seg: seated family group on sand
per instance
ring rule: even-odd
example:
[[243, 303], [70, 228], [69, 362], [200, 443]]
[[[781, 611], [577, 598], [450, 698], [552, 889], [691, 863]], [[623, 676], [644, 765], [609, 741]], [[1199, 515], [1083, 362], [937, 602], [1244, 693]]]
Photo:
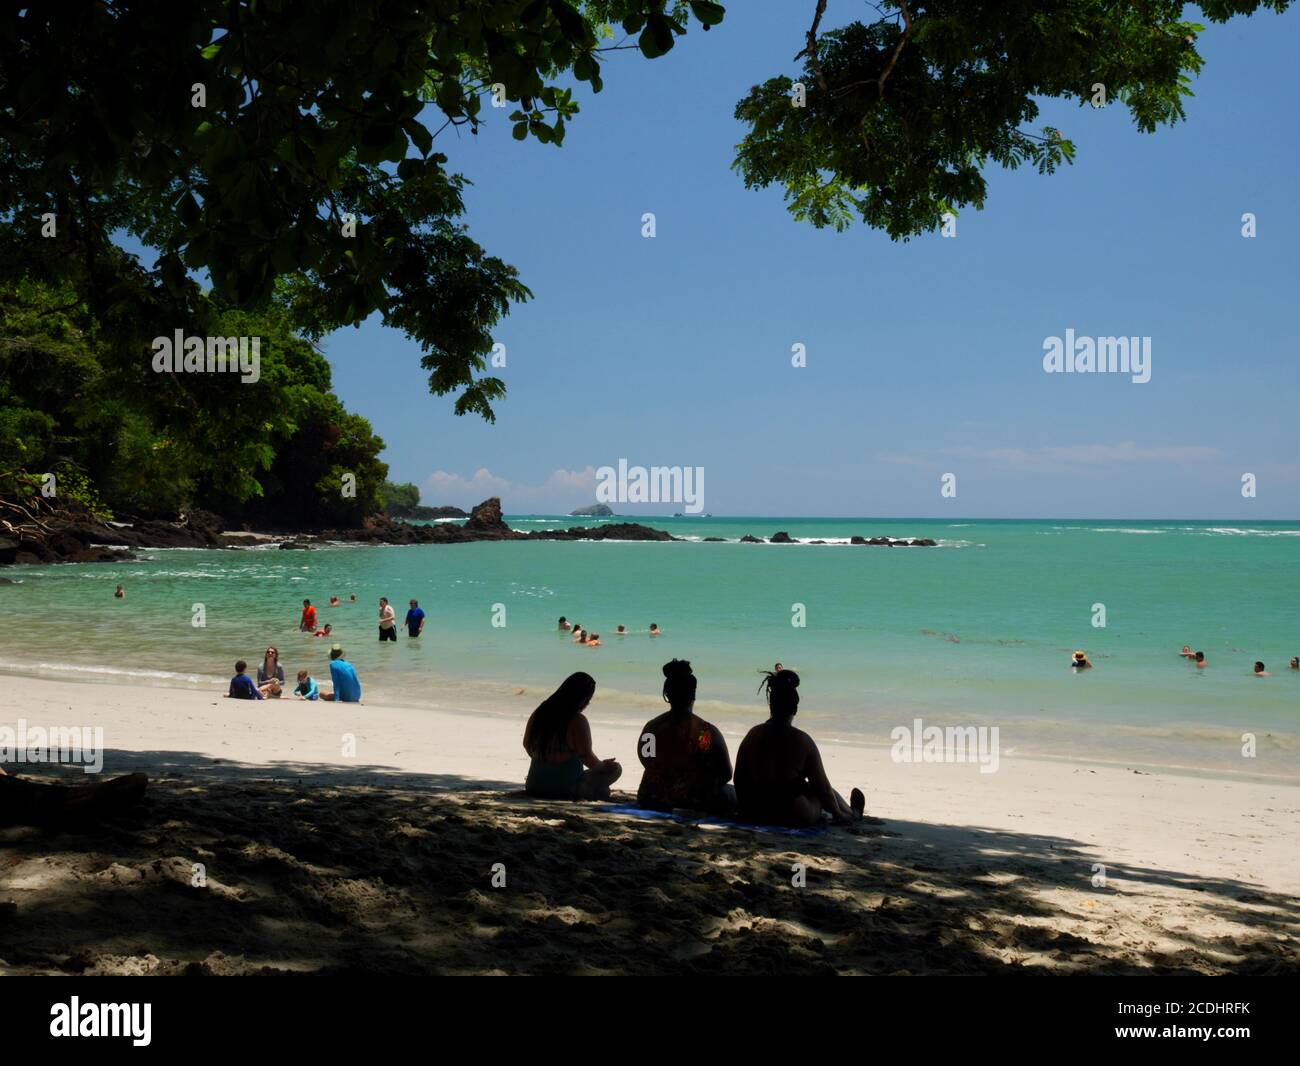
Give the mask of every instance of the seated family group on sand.
[[[320, 689], [315, 679], [304, 669], [297, 672], [297, 686], [291, 691], [301, 699], [311, 701], [359, 702], [361, 695], [360, 683], [353, 665], [345, 660], [342, 645], [335, 644], [331, 647], [329, 667], [333, 689]], [[281, 698], [285, 684], [285, 672], [279, 661], [278, 649], [273, 646], [267, 648], [263, 662], [258, 666], [256, 683], [245, 673], [248, 663], [241, 659], [235, 663], [235, 674], [231, 680], [227, 697], [235, 699], [250, 699]]]
[[[771, 717], [750, 730], [738, 749], [734, 776], [726, 743], [718, 728], [693, 713], [698, 682], [688, 661], [674, 660], [664, 665], [663, 698], [670, 710], [646, 723], [638, 741], [638, 756], [644, 770], [637, 796], [638, 805], [649, 810], [670, 811], [682, 808], [726, 815], [735, 814], [755, 823], [808, 827], [826, 819], [843, 824], [863, 817], [865, 795], [855, 787], [848, 803], [831, 787], [813, 738], [792, 725], [799, 703], [799, 677], [793, 670], [766, 671], [760, 690], [765, 691]], [[529, 716], [522, 744], [531, 758], [525, 791], [540, 798], [608, 800], [611, 788], [623, 771], [616, 759], [600, 759], [593, 751], [590, 726], [583, 712], [595, 694], [596, 682], [588, 673], [575, 672]]]

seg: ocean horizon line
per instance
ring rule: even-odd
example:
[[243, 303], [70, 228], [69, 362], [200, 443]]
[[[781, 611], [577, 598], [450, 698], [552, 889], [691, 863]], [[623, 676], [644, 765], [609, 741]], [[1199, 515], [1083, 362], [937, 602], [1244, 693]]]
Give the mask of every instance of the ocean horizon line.
[[[646, 519], [666, 519], [679, 518], [723, 520], [736, 519], [753, 520], [866, 521], [966, 522], [1013, 522], [1038, 523], [1081, 522], [1085, 523], [1106, 522], [1167, 523], [1180, 522], [1237, 524], [1247, 520], [1241, 517], [1214, 516], [1204, 518], [1108, 516], [1086, 518], [1071, 516], [1055, 517], [981, 516], [862, 515], [728, 514], [686, 515], [675, 513], [628, 513], [616, 512], [610, 515], [579, 515], [568, 512], [526, 511], [503, 511], [503, 518], [535, 517], [600, 519], [619, 518]], [[1300, 523], [1300, 516], [1250, 518], [1251, 522], [1282, 523]]]

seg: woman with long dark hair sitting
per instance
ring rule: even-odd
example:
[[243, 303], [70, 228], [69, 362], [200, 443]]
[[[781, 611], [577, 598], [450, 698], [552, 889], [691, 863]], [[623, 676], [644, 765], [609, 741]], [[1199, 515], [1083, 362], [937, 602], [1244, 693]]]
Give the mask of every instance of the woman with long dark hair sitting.
[[600, 760], [593, 752], [590, 725], [583, 712], [593, 697], [596, 685], [594, 679], [584, 672], [574, 672], [530, 716], [524, 733], [523, 746], [532, 759], [526, 783], [526, 791], [533, 796], [556, 799], [609, 799], [611, 785], [621, 777], [622, 769], [615, 759]]
[[816, 745], [810, 736], [791, 724], [799, 704], [799, 676], [791, 669], [766, 672], [759, 691], [765, 691], [770, 713], [770, 720], [752, 728], [739, 747], [734, 781], [741, 815], [756, 822], [793, 826], [809, 826], [821, 821], [824, 811], [838, 824], [862, 818], [866, 797], [854, 787], [849, 804], [833, 789], [827, 777]]
[[735, 789], [729, 784], [732, 768], [725, 740], [718, 728], [693, 713], [697, 686], [697, 680], [688, 661], [674, 659], [662, 667], [664, 679], [662, 694], [670, 709], [646, 724], [638, 741], [638, 755], [644, 771], [637, 798], [638, 805], [644, 808], [664, 811], [686, 808], [722, 813], [733, 812], [736, 804]]

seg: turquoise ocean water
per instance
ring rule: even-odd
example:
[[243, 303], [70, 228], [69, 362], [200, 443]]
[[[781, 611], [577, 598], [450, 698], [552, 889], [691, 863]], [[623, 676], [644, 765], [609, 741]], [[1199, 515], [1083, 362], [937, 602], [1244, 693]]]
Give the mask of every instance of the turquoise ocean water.
[[[524, 711], [572, 670], [588, 670], [600, 683], [593, 718], [634, 725], [658, 710], [662, 662], [688, 657], [701, 681], [699, 711], [734, 729], [762, 718], [757, 671], [779, 660], [802, 675], [800, 723], [820, 739], [885, 744], [897, 725], [998, 725], [1005, 752], [1300, 778], [1300, 674], [1286, 665], [1300, 650], [1300, 523], [1009, 521], [644, 517], [646, 523], [692, 539], [682, 543], [553, 542], [275, 550], [153, 550], [125, 563], [9, 568], [16, 585], [0, 587], [0, 672], [223, 689], [238, 656], [256, 663], [269, 642], [279, 646], [287, 671], [303, 666], [326, 676], [327, 642], [296, 632], [301, 600], [310, 596], [359, 669], [367, 699], [417, 706], [464, 706], [487, 713]], [[375, 634], [376, 599], [384, 594], [403, 612], [414, 596], [430, 615], [424, 638], [380, 646]], [[561, 613], [602, 635], [603, 648], [579, 648], [555, 632]], [[935, 538], [935, 548], [863, 547], [843, 543], [852, 535]], [[745, 533], [766, 537], [778, 530], [829, 545], [738, 544]], [[534, 515], [508, 518], [520, 530], [568, 526], [583, 520]], [[1098, 668], [1078, 676], [1067, 667], [1072, 649], [1086, 648]], [[1210, 667], [1199, 672], [1177, 656], [1183, 643], [1206, 652]], [[1257, 737], [1257, 758], [1241, 757], [1242, 733]], [[352, 594], [358, 604], [329, 609], [328, 597]], [[1251, 677], [1254, 660], [1264, 660], [1272, 678]], [[1105, 604], [1106, 626], [1094, 627], [1094, 604]], [[191, 625], [195, 604], [203, 604], [206, 627]], [[658, 639], [645, 635], [651, 621], [665, 631]], [[111, 596], [118, 582], [127, 586], [124, 602]], [[806, 624], [793, 626], [799, 604]]]

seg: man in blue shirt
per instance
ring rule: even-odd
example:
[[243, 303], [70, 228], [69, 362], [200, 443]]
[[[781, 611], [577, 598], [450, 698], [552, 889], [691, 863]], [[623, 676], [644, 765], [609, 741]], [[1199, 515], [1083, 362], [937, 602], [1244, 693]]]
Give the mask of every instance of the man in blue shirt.
[[412, 599], [408, 602], [410, 606], [405, 618], [405, 624], [410, 638], [415, 638], [421, 635], [425, 619], [425, 613], [418, 605], [418, 600]]
[[359, 702], [361, 697], [361, 687], [354, 667], [343, 658], [343, 647], [339, 644], [334, 644], [330, 652], [330, 672], [334, 688], [332, 692], [323, 691], [319, 694], [321, 699], [342, 702]]
[[235, 665], [236, 674], [231, 680], [227, 698], [244, 699], [256, 699], [260, 700], [264, 698], [254, 682], [245, 672], [247, 665], [246, 661], [240, 659]]

